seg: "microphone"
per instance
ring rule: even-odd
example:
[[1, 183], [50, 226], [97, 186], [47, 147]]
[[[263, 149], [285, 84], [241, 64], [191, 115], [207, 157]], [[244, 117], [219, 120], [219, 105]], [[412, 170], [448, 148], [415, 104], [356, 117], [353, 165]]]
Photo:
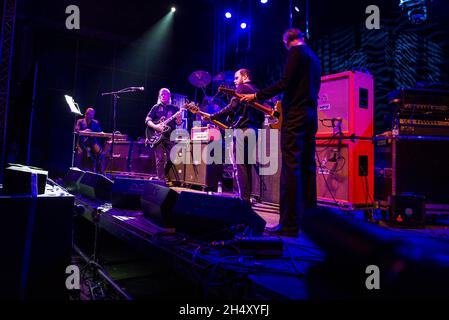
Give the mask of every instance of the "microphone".
[[133, 91], [144, 91], [144, 87], [130, 87], [129, 89]]

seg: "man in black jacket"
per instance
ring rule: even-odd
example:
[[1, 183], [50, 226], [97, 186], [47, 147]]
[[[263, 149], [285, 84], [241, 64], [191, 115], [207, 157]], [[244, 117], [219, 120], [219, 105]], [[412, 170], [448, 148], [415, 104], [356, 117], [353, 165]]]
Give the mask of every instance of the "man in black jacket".
[[[238, 192], [241, 199], [250, 202], [252, 179], [251, 173], [253, 169], [257, 171], [257, 165], [256, 148], [258, 129], [261, 129], [265, 118], [262, 112], [242, 102], [238, 98], [233, 97], [228, 105], [221, 110], [215, 113], [210, 115], [210, 119], [215, 120], [219, 118], [231, 115], [233, 120], [230, 127], [234, 129], [234, 135], [232, 153], [230, 157], [233, 163], [234, 173], [234, 183], [236, 183]], [[236, 87], [235, 92], [239, 94], [252, 94], [257, 92], [257, 88], [251, 83], [251, 72], [247, 69], [240, 69], [235, 74], [234, 83]], [[206, 115], [205, 120], [209, 119]]]
[[241, 100], [250, 101], [257, 99], [265, 100], [283, 92], [282, 107], [283, 121], [281, 131], [282, 168], [280, 186], [280, 220], [278, 226], [266, 230], [272, 233], [295, 237], [298, 233], [302, 217], [305, 209], [316, 207], [316, 174], [315, 151], [315, 136], [317, 129], [317, 103], [321, 80], [321, 72], [319, 60], [305, 42], [303, 35], [299, 29], [291, 29], [284, 32], [283, 39], [284, 43], [289, 53], [282, 77], [278, 82], [254, 94], [245, 95]]

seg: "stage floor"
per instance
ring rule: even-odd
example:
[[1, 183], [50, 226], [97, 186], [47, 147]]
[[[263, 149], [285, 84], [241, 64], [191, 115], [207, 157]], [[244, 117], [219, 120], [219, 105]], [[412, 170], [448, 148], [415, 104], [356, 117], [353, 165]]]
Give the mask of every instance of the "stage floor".
[[[111, 204], [76, 196], [76, 203], [85, 209], [83, 217], [93, 223], [93, 212], [102, 209], [98, 222], [100, 228], [106, 230], [108, 234], [140, 253], [156, 253], [168, 258], [170, 267], [180, 272], [185, 279], [196, 282], [213, 297], [225, 296], [230, 299], [306, 300], [311, 298], [306, 275], [326, 259], [326, 254], [303, 232], [297, 238], [287, 237], [277, 237], [282, 240], [283, 248], [282, 254], [270, 257], [242, 256], [225, 247], [212, 247], [210, 242], [201, 241], [178, 234], [174, 229], [161, 228], [144, 217], [142, 211], [112, 208]], [[391, 228], [379, 220], [377, 224], [397, 233], [398, 238], [421, 240], [427, 238], [449, 239], [449, 221], [443, 219], [422, 229], [405, 229]], [[253, 209], [267, 222], [267, 226], [277, 225], [279, 217], [277, 205], [262, 203], [253, 203]], [[122, 254], [115, 254], [118, 265], [111, 260], [106, 263], [107, 269], [114, 274], [119, 274], [117, 281], [125, 281], [120, 265], [124, 265]], [[141, 298], [148, 296], [146, 289], [142, 287], [143, 282], [134, 281], [134, 286], [127, 287], [130, 294]], [[217, 276], [217, 271], [227, 280], [217, 287], [209, 279]], [[341, 212], [356, 219], [364, 219], [363, 212]], [[186, 188], [171, 188], [178, 192], [185, 191], [203, 193], [205, 192]], [[244, 293], [233, 289], [237, 282], [244, 287]], [[222, 193], [222, 197], [234, 197], [229, 193]], [[131, 266], [131, 270], [141, 267]], [[131, 278], [136, 277], [133, 270]]]

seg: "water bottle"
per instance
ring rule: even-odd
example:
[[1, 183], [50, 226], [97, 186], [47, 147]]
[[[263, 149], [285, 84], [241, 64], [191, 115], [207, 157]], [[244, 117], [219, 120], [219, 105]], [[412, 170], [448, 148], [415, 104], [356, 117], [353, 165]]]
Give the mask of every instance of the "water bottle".
[[222, 192], [222, 181], [218, 181], [217, 192], [217, 193], [221, 194]]

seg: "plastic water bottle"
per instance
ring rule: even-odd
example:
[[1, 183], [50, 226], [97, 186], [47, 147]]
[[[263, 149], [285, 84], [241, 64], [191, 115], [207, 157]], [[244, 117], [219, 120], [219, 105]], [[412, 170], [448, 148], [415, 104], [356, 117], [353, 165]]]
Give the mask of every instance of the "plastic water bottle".
[[222, 192], [222, 181], [218, 181], [217, 192], [217, 193], [221, 194]]

